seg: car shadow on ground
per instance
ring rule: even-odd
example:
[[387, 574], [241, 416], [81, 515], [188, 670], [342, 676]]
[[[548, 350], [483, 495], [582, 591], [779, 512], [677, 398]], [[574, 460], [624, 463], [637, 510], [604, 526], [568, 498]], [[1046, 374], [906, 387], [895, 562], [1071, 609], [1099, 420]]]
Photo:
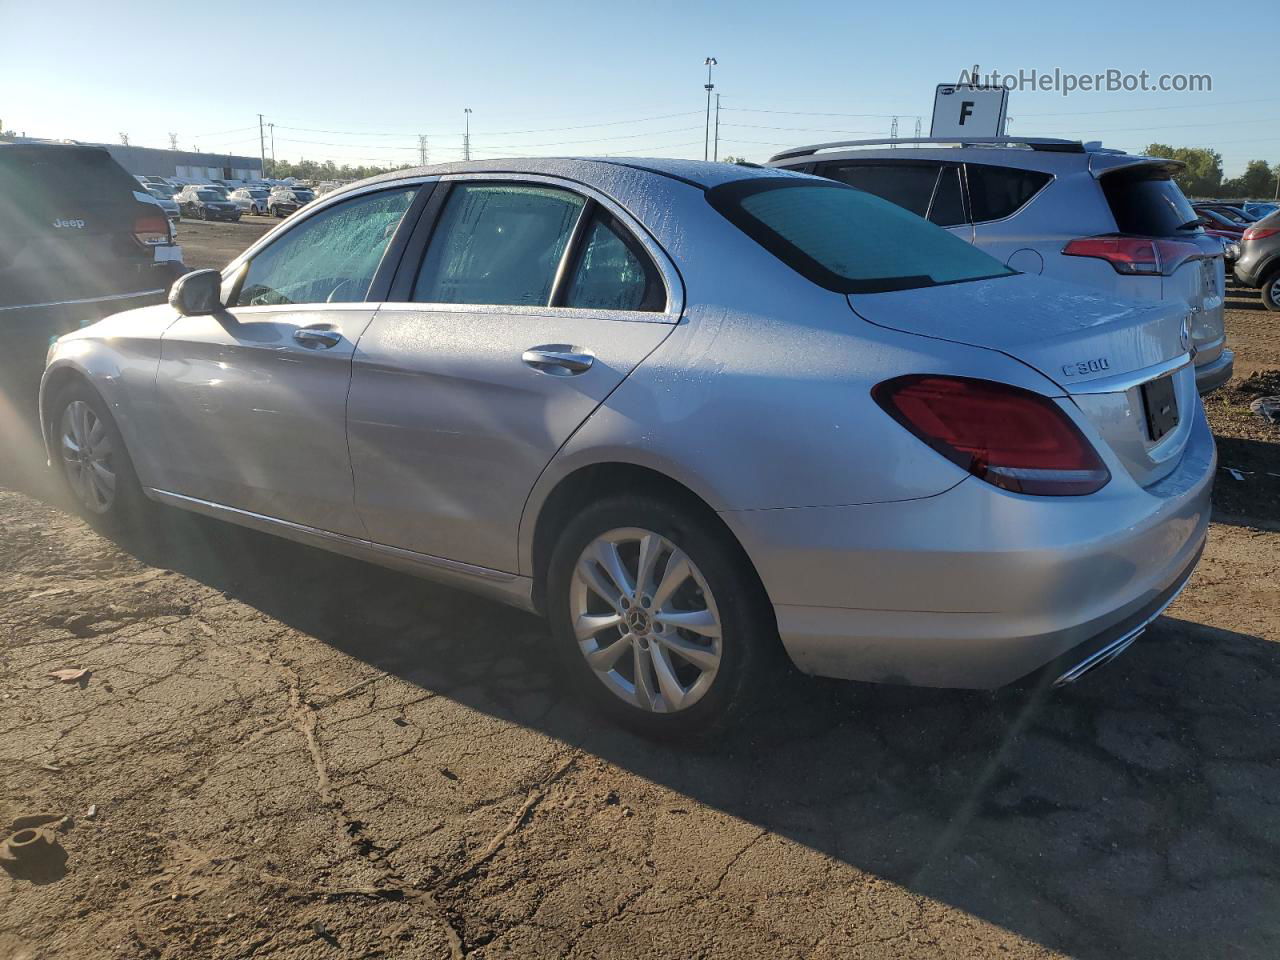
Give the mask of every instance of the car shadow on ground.
[[[376, 668], [473, 709], [559, 739], [692, 799], [1062, 951], [1089, 958], [1136, 957], [1273, 956], [1280, 952], [1280, 678], [1280, 647], [1259, 638], [1168, 618], [1158, 621], [1125, 656], [1068, 690], [993, 694], [920, 690], [780, 677], [772, 699], [745, 725], [709, 744], [654, 745], [585, 712], [561, 689], [541, 620], [450, 589], [204, 518], [162, 510], [150, 532], [123, 545], [148, 564], [178, 570]], [[491, 666], [516, 658], [529, 681], [518, 696], [482, 681]]]
[[[187, 575], [373, 667], [473, 709], [578, 747], [632, 773], [826, 855], [993, 922], [1053, 949], [1088, 958], [1280, 956], [1280, 645], [1256, 637], [1164, 617], [1121, 658], [1067, 690], [997, 693], [931, 691], [780, 676], [773, 696], [749, 722], [711, 743], [658, 745], [636, 737], [580, 709], [551, 668], [546, 632], [539, 619], [448, 588], [198, 516], [158, 508], [150, 528], [120, 545], [146, 563]], [[12, 456], [0, 463], [0, 482], [64, 507], [66, 500], [33, 456], [39, 445], [29, 436], [5, 441]], [[497, 662], [516, 660], [528, 681], [518, 696], [482, 679]]]

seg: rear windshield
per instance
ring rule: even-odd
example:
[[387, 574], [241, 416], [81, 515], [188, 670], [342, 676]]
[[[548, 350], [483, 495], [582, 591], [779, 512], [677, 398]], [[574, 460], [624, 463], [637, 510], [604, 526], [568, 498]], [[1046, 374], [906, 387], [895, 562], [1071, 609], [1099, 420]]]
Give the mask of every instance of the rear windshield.
[[708, 191], [707, 198], [715, 209], [789, 266], [822, 287], [843, 293], [868, 293], [924, 287], [1005, 276], [1016, 273], [982, 251], [895, 204], [855, 188], [818, 181], [765, 178], [732, 182]]
[[106, 201], [133, 202], [133, 194], [139, 186], [105, 151], [52, 145], [0, 146], [0, 195], [20, 213], [44, 219], [49, 216], [72, 217], [84, 212], [89, 204], [96, 207]]
[[1168, 176], [1163, 168], [1150, 168], [1133, 171], [1121, 171], [1101, 177], [1102, 188], [1115, 219], [1118, 232], [1143, 236], [1167, 237], [1179, 235], [1179, 227], [1184, 234], [1199, 217], [1179, 187]]
[[223, 199], [223, 195], [213, 190], [201, 190], [196, 192], [199, 199], [210, 201], [217, 201]]

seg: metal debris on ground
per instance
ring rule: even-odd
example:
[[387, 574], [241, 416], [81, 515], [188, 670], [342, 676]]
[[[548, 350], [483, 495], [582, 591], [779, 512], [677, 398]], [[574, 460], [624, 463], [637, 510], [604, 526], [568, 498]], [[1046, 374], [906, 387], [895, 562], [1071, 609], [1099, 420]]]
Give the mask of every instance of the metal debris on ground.
[[1280, 425], [1280, 396], [1268, 396], [1259, 398], [1250, 403], [1249, 409], [1254, 413], [1273, 425]]

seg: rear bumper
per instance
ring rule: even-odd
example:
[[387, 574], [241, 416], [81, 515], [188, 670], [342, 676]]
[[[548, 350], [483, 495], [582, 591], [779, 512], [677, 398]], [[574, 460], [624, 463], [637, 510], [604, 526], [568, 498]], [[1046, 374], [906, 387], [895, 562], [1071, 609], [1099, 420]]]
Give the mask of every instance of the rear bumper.
[[1197, 390], [1202, 395], [1206, 395], [1222, 386], [1232, 378], [1234, 363], [1234, 355], [1233, 351], [1223, 348], [1217, 357], [1202, 365], [1196, 364], [1195, 373]]
[[1158, 612], [1193, 570], [1206, 537], [1217, 452], [1202, 411], [1176, 471], [1146, 489], [1119, 477], [1097, 494], [1081, 498], [1035, 498], [1008, 494], [970, 478], [943, 494], [921, 500], [827, 508], [722, 513], [753, 559], [774, 605], [780, 636], [793, 662], [806, 673], [848, 679], [942, 687], [993, 688], [1013, 682], [1079, 649], [1078, 661], [1109, 645]]

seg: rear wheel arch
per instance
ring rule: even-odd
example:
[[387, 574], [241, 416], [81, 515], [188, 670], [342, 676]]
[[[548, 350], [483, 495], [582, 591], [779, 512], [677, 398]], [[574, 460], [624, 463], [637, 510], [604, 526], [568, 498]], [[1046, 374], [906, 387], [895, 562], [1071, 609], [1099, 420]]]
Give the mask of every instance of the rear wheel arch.
[[560, 533], [575, 515], [588, 506], [613, 497], [640, 496], [683, 506], [712, 526], [740, 556], [762, 594], [767, 594], [755, 566], [737, 536], [705, 499], [684, 484], [655, 469], [626, 462], [601, 462], [580, 467], [559, 480], [542, 502], [533, 529], [531, 548], [534, 604], [540, 612], [546, 612], [545, 595], [549, 564]]

